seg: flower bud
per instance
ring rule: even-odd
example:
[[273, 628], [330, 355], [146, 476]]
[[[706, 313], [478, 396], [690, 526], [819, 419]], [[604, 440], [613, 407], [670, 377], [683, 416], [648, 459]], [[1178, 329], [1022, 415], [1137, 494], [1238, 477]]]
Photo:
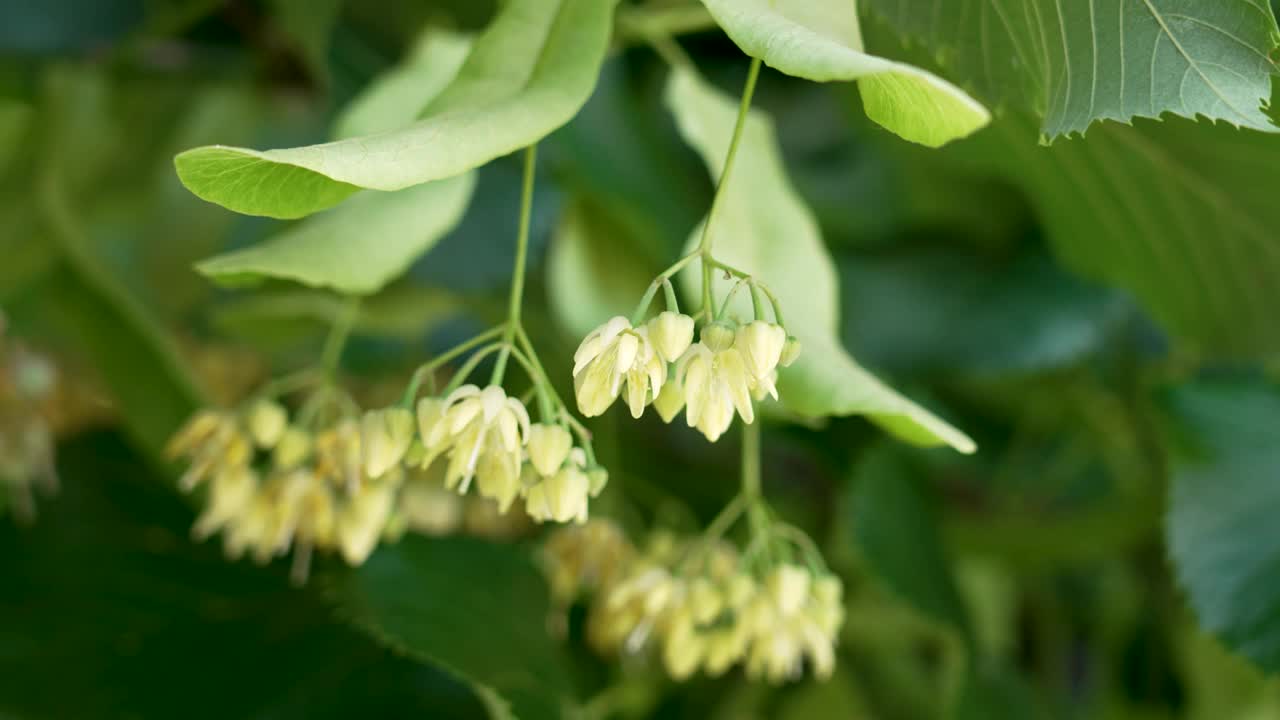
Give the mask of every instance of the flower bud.
[[653, 402], [654, 407], [663, 421], [669, 424], [684, 407], [685, 403], [685, 394], [684, 387], [678, 374], [666, 382]]
[[716, 320], [703, 327], [700, 337], [702, 343], [715, 353], [726, 350], [733, 345], [736, 334], [734, 325], [724, 320]]
[[585, 522], [587, 517], [590, 480], [581, 469], [571, 466], [565, 466], [551, 477], [546, 479], [529, 490], [526, 499], [526, 510], [531, 517], [540, 522], [548, 520], [559, 522], [575, 521], [579, 523]]
[[541, 475], [550, 476], [560, 469], [568, 455], [572, 446], [572, 437], [569, 431], [561, 425], [538, 423], [530, 426], [527, 445], [530, 462]]
[[755, 382], [767, 378], [777, 366], [786, 340], [785, 330], [777, 324], [757, 320], [739, 328], [733, 345], [742, 355], [747, 371]]
[[686, 679], [695, 672], [703, 660], [706, 650], [706, 642], [697, 632], [693, 625], [692, 618], [686, 613], [682, 613], [677, 616], [665, 639], [663, 658], [665, 667], [674, 680], [680, 681]]
[[390, 514], [394, 498], [393, 487], [387, 482], [378, 485], [361, 487], [351, 498], [337, 520], [337, 537], [342, 555], [349, 565], [358, 566], [365, 561], [375, 547]]
[[659, 355], [667, 362], [676, 362], [693, 342], [694, 318], [681, 313], [670, 311], [664, 311], [649, 321], [648, 325], [650, 338]]
[[797, 360], [801, 352], [801, 342], [794, 336], [788, 336], [783, 346], [778, 363], [783, 367], [789, 367]]
[[695, 622], [701, 625], [709, 624], [719, 615], [723, 608], [723, 600], [720, 593], [707, 578], [698, 577], [691, 584], [689, 598], [689, 608]]
[[607, 484], [608, 480], [608, 472], [603, 466], [596, 466], [586, 472], [589, 482], [589, 493], [592, 498], [597, 497]]
[[377, 479], [401, 461], [408, 448], [414, 432], [414, 417], [408, 410], [396, 407], [379, 410], [372, 410], [365, 413], [361, 423], [361, 439], [360, 446], [363, 452], [363, 462], [366, 473], [370, 478]]
[[807, 599], [810, 588], [810, 573], [805, 569], [796, 565], [784, 564], [775, 568], [768, 578], [767, 582], [768, 590], [780, 614], [785, 618], [793, 615], [801, 609]]
[[423, 397], [417, 402], [416, 411], [417, 427], [419, 438], [423, 445], [427, 449], [429, 454], [433, 444], [431, 437], [435, 428], [443, 417], [446, 404], [442, 398], [434, 397]]
[[520, 468], [517, 455], [498, 451], [484, 452], [479, 461], [476, 477], [477, 487], [480, 494], [495, 501], [501, 514], [505, 514], [514, 500], [519, 494], [522, 487]]
[[273, 448], [280, 439], [287, 426], [287, 412], [278, 402], [263, 399], [256, 402], [250, 409], [247, 416], [247, 424], [251, 435], [258, 447], [265, 449]]
[[280, 469], [292, 469], [305, 460], [311, 449], [312, 442], [311, 435], [296, 427], [289, 427], [283, 432], [279, 441], [274, 448], [273, 461], [276, 467]]

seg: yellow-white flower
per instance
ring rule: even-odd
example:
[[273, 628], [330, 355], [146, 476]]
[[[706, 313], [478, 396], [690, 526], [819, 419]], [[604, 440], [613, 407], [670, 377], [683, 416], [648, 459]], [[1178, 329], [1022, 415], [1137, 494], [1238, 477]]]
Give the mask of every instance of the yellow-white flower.
[[272, 453], [273, 463], [277, 469], [287, 470], [295, 467], [304, 461], [311, 452], [312, 444], [311, 435], [302, 429], [295, 427], [289, 427], [282, 434]]
[[[507, 487], [512, 479], [518, 480], [523, 448], [529, 433], [530, 423], [527, 410], [517, 398], [508, 397], [502, 387], [493, 384], [483, 389], [473, 385], [464, 385], [445, 398], [438, 420], [430, 421], [424, 443], [427, 452], [422, 466], [430, 465], [434, 458], [447, 454], [449, 459], [444, 481], [445, 487], [465, 494], [477, 472], [484, 473], [487, 492], [497, 493], [497, 489]], [[424, 425], [419, 413], [420, 428]]]
[[185, 491], [190, 491], [206, 478], [234, 468], [247, 465], [252, 458], [253, 448], [252, 443], [231, 414], [212, 410], [201, 410], [172, 438], [165, 451], [172, 458], [186, 457], [190, 459], [190, 466], [179, 480], [179, 487]]
[[267, 399], [256, 401], [247, 414], [246, 419], [250, 433], [258, 447], [265, 449], [271, 449], [279, 441], [287, 426], [288, 419], [286, 410], [278, 403]]
[[232, 522], [242, 514], [252, 501], [258, 489], [258, 476], [248, 465], [226, 469], [214, 477], [210, 485], [205, 507], [197, 519], [192, 529], [193, 536], [199, 540], [205, 539]]
[[378, 410], [370, 410], [365, 413], [361, 422], [361, 441], [364, 469], [369, 478], [375, 479], [382, 476], [403, 458], [413, 437], [414, 425], [414, 416], [407, 409], [395, 407]]
[[694, 319], [687, 315], [672, 311], [664, 311], [650, 320], [647, 325], [648, 335], [656, 350], [663, 360], [670, 363], [676, 362], [690, 346], [693, 340]]
[[693, 344], [681, 360], [676, 373], [685, 390], [686, 420], [690, 427], [695, 427], [714, 443], [732, 424], [735, 408], [746, 424], [753, 422], [754, 416], [748, 376], [743, 357], [734, 346], [715, 353], [702, 343]]
[[832, 575], [813, 579], [805, 569], [785, 564], [775, 569], [767, 579], [768, 592], [758, 596], [747, 609], [747, 618], [752, 634], [746, 670], [749, 677], [764, 677], [776, 683], [798, 675], [806, 656], [815, 675], [821, 678], [828, 677], [834, 668], [835, 656], [834, 646], [843, 617], [840, 581]]
[[333, 426], [318, 433], [314, 441], [314, 471], [317, 476], [345, 489], [350, 494], [355, 492], [364, 480], [364, 471], [361, 435], [359, 423], [351, 419], [343, 419]]
[[627, 402], [633, 417], [640, 417], [646, 404], [659, 393], [666, 377], [666, 366], [650, 339], [647, 327], [633, 329], [626, 317], [616, 316], [590, 333], [581, 343], [574, 356], [574, 368], [575, 394], [579, 409], [586, 417], [601, 415], [620, 396], [624, 382], [627, 386]]
[[540, 475], [545, 477], [554, 474], [563, 464], [568, 457], [572, 446], [572, 436], [568, 429], [560, 425], [537, 423], [530, 427], [528, 439], [528, 453], [530, 462]]
[[350, 497], [337, 518], [335, 534], [343, 557], [349, 565], [358, 566], [366, 560], [376, 546], [390, 515], [399, 478], [399, 472], [392, 474], [387, 481], [366, 485]]
[[539, 522], [550, 520], [557, 522], [567, 522], [572, 520], [580, 524], [586, 522], [588, 515], [588, 500], [592, 483], [584, 468], [585, 456], [579, 447], [570, 452], [570, 458], [559, 470], [528, 488], [526, 496], [526, 512], [530, 517]]
[[776, 399], [776, 372], [787, 337], [784, 328], [774, 323], [757, 320], [739, 328], [733, 346], [741, 353], [752, 389], [756, 391], [759, 398], [768, 395]]
[[663, 422], [670, 423], [685, 406], [685, 391], [678, 372], [663, 385], [657, 397], [653, 400], [653, 405]]

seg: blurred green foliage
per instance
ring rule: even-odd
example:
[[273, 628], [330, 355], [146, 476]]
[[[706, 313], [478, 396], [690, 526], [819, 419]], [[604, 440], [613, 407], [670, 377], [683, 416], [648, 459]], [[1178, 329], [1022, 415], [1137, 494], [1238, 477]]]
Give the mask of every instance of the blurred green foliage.
[[[0, 301], [11, 335], [53, 357], [75, 397], [54, 408], [62, 489], [27, 528], [0, 518], [0, 717], [321, 717], [378, 716], [555, 718], [574, 702], [628, 718], [1006, 718], [1203, 719], [1280, 717], [1280, 692], [1270, 674], [1280, 667], [1280, 541], [1276, 534], [1280, 390], [1275, 381], [1277, 258], [1272, 183], [1280, 137], [1184, 120], [1094, 125], [1084, 137], [1037, 146], [1037, 104], [1017, 105], [987, 79], [954, 77], [1003, 112], [990, 129], [937, 153], [905, 145], [865, 119], [855, 89], [763, 73], [756, 105], [773, 118], [782, 169], [815, 224], [838, 278], [839, 295], [788, 311], [839, 318], [833, 345], [975, 438], [975, 456], [895, 445], [861, 417], [798, 421], [784, 410], [765, 420], [764, 489], [787, 519], [811, 532], [846, 583], [849, 611], [835, 677], [772, 688], [730, 677], [673, 685], [650, 663], [592, 657], [573, 616], [563, 639], [545, 632], [546, 591], [536, 573], [533, 544], [409, 538], [380, 550], [358, 571], [326, 563], [306, 589], [288, 588], [282, 567], [249, 568], [187, 539], [192, 510], [178, 498], [158, 448], [205, 396], [228, 403], [269, 371], [288, 371], [313, 360], [342, 300], [322, 290], [300, 289], [272, 273], [250, 293], [209, 284], [195, 263], [301, 229], [279, 221], [237, 216], [186, 193], [172, 169], [175, 153], [210, 143], [279, 148], [325, 141], [351, 100], [408, 54], [425, 26], [482, 29], [496, 2], [62, 1], [8, 4], [0, 13]], [[562, 392], [575, 342], [677, 256], [710, 202], [711, 179], [665, 105], [666, 64], [628, 37], [614, 45], [584, 110], [542, 144], [525, 317]], [[472, 201], [453, 230], [415, 239], [389, 263], [396, 270], [425, 248], [401, 278], [380, 272], [356, 321], [345, 370], [374, 397], [471, 329], [499, 318], [510, 273], [520, 181], [518, 162], [503, 157], [478, 170]], [[614, 485], [599, 506], [635, 534], [657, 520], [690, 531], [714, 515], [738, 483], [733, 437], [712, 447], [683, 425], [623, 421], [617, 408], [591, 425]], [[868, 13], [868, 45], [950, 76], [972, 64], [955, 49], [968, 24], [936, 23], [932, 44], [905, 15]], [[704, 77], [729, 94], [741, 87], [745, 58], [714, 29], [680, 39]]]

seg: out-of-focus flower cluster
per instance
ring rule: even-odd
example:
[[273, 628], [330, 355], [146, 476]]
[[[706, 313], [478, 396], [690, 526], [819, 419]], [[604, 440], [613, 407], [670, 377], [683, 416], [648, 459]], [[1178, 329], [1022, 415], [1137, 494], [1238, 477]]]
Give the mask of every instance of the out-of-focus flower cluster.
[[614, 317], [586, 336], [575, 353], [574, 380], [578, 409], [588, 417], [602, 414], [624, 391], [632, 417], [640, 418], [646, 405], [653, 404], [664, 421], [669, 422], [684, 408], [687, 422], [714, 443], [729, 428], [736, 413], [747, 423], [754, 422], [753, 398], [776, 397], [777, 367], [790, 365], [799, 356], [800, 344], [776, 323], [758, 320], [739, 326], [722, 319], [703, 326], [698, 343], [693, 341], [695, 322], [691, 316], [667, 310], [637, 328], [622, 316]]
[[0, 313], [0, 512], [10, 506], [18, 520], [29, 521], [35, 517], [35, 490], [50, 494], [56, 491], [58, 482], [54, 461], [54, 441], [53, 432], [41, 411], [41, 406], [54, 390], [58, 375], [48, 359], [27, 349], [6, 334], [4, 316]]
[[[292, 419], [284, 404], [268, 399], [255, 400], [240, 410], [201, 410], [171, 439], [168, 454], [189, 464], [178, 484], [186, 492], [207, 484], [204, 508], [192, 530], [199, 540], [220, 532], [229, 558], [247, 554], [261, 564], [294, 550], [295, 578], [305, 578], [313, 550], [338, 552], [353, 566], [364, 562], [381, 539], [394, 539], [407, 530], [439, 535], [462, 531], [502, 537], [533, 522], [586, 522], [589, 498], [599, 493], [607, 481], [606, 471], [590, 462], [583, 448], [574, 446], [572, 433], [560, 423], [531, 423], [524, 404], [497, 386], [464, 385], [443, 397], [424, 397], [417, 403], [416, 414], [398, 405], [357, 414], [349, 409], [323, 424], [305, 409]], [[508, 513], [516, 499], [523, 499], [523, 513]], [[479, 495], [466, 495], [474, 483]]]
[[838, 578], [789, 563], [766, 565], [746, 563], [734, 547], [722, 541], [708, 542], [701, 538], [681, 539], [666, 533], [655, 533], [644, 551], [636, 550], [617, 527], [606, 520], [593, 520], [585, 525], [558, 529], [544, 546], [544, 562], [554, 601], [564, 608], [582, 596], [589, 596], [587, 640], [597, 652], [607, 655], [655, 652], [672, 678], [683, 680], [700, 671], [715, 677], [740, 664], [748, 676], [777, 683], [800, 676], [806, 666], [818, 677], [828, 677], [834, 668], [836, 640], [844, 618], [841, 584]]

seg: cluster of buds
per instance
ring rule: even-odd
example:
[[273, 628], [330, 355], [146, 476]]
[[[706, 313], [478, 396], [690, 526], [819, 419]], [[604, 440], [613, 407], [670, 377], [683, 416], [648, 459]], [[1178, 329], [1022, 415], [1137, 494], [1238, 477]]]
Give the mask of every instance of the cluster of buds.
[[749, 677], [779, 683], [799, 676], [807, 663], [816, 676], [827, 678], [834, 669], [836, 637], [843, 622], [842, 585], [834, 575], [813, 573], [807, 568], [787, 563], [774, 565], [760, 572], [749, 571], [734, 547], [720, 541], [709, 545], [700, 539], [680, 541], [665, 533], [656, 533], [645, 553], [635, 552], [617, 529], [600, 522], [600, 526], [560, 531], [549, 539], [545, 556], [554, 599], [564, 605], [585, 588], [594, 592], [588, 618], [588, 640], [601, 654], [638, 653], [654, 648], [671, 678], [681, 681], [700, 671], [715, 677], [741, 663]]
[[583, 447], [574, 447], [572, 432], [561, 423], [531, 423], [527, 410], [518, 398], [509, 397], [501, 386], [462, 385], [445, 397], [423, 397], [417, 404], [418, 445], [410, 449], [408, 461], [426, 469], [438, 462], [444, 464], [444, 488], [465, 495], [474, 480], [479, 494], [494, 501], [504, 515], [517, 499], [523, 499], [526, 515], [539, 522], [586, 522], [588, 515], [588, 499], [599, 494], [607, 482], [607, 471], [591, 461]]
[[684, 408], [687, 422], [714, 443], [729, 428], [736, 413], [748, 424], [754, 421], [753, 399], [776, 398], [777, 367], [790, 365], [800, 354], [800, 343], [777, 324], [759, 319], [740, 326], [722, 318], [703, 326], [697, 343], [693, 341], [695, 322], [692, 317], [668, 309], [638, 328], [622, 316], [614, 317], [586, 336], [575, 353], [574, 382], [580, 412], [589, 417], [601, 414], [626, 390], [626, 401], [633, 417], [640, 417], [645, 406], [652, 403], [664, 421], [669, 423]]
[[[207, 482], [208, 486], [204, 508], [193, 526], [193, 535], [201, 540], [221, 531], [226, 554], [234, 560], [248, 552], [259, 564], [294, 550], [294, 578], [305, 580], [312, 550], [338, 551], [350, 565], [361, 565], [377, 545], [386, 528], [404, 472], [395, 464], [385, 467], [371, 461], [382, 449], [362, 438], [361, 423], [346, 417], [316, 432], [290, 422], [286, 408], [271, 400], [258, 400], [242, 411], [201, 410], [173, 437], [168, 448], [169, 457], [186, 459], [190, 465], [178, 483], [187, 492]], [[369, 471], [373, 467], [383, 471], [377, 475]]]
[[34, 490], [51, 493], [57, 490], [58, 482], [54, 461], [54, 443], [53, 432], [42, 414], [42, 405], [50, 396], [56, 384], [56, 372], [48, 360], [4, 338], [4, 317], [0, 314], [0, 511], [10, 504], [17, 518], [26, 521], [35, 517]]

